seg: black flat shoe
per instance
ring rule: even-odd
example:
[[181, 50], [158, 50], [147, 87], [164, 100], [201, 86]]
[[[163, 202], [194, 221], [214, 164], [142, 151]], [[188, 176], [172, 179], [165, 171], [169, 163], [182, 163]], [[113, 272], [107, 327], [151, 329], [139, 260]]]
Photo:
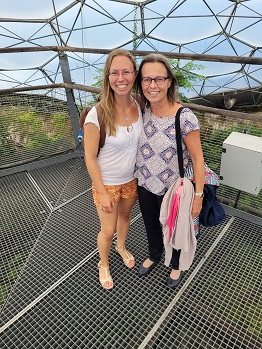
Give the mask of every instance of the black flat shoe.
[[143, 266], [143, 263], [142, 263], [139, 268], [138, 273], [141, 276], [147, 276], [157, 264], [157, 262], [154, 262], [147, 268]]
[[182, 279], [182, 271], [181, 271], [179, 276], [178, 279], [172, 279], [169, 274], [169, 277], [168, 275], [167, 284], [168, 286], [173, 289], [179, 285]]

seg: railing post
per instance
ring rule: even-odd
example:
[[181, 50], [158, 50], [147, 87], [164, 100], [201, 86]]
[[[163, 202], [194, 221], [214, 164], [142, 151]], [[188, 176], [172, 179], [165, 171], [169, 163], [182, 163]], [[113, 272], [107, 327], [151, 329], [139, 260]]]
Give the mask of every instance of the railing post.
[[[75, 103], [75, 99], [74, 97], [73, 90], [69, 88], [65, 88], [67, 100], [70, 116], [71, 122], [72, 124], [73, 134], [76, 146], [77, 148], [79, 145], [78, 134], [79, 130], [78, 111]], [[64, 83], [72, 84], [72, 82], [70, 70], [67, 56], [64, 52], [60, 52], [59, 55], [59, 59]]]

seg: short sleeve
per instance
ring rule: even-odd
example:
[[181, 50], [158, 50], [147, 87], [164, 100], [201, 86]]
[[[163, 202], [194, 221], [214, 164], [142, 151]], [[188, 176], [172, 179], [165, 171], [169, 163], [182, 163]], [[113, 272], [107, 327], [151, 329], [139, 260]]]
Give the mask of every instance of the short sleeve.
[[188, 136], [186, 135], [192, 131], [201, 129], [200, 128], [200, 125], [198, 120], [196, 116], [190, 109], [186, 108], [184, 108], [181, 113], [180, 118], [181, 133], [182, 137]]
[[97, 113], [97, 111], [94, 105], [91, 110], [88, 113], [85, 119], [84, 124], [85, 126], [88, 123], [92, 123], [96, 125], [97, 126], [99, 131], [100, 131], [100, 126], [98, 120]]

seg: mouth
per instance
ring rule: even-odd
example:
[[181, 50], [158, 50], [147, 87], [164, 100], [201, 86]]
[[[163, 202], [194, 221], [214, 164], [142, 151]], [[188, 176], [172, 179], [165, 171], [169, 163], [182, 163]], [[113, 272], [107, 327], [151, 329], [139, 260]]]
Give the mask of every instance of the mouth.
[[124, 85], [117, 85], [117, 88], [120, 89], [124, 89], [129, 85], [126, 84]]
[[148, 95], [149, 94], [153, 96], [157, 95], [158, 93], [159, 95], [159, 91], [148, 91]]

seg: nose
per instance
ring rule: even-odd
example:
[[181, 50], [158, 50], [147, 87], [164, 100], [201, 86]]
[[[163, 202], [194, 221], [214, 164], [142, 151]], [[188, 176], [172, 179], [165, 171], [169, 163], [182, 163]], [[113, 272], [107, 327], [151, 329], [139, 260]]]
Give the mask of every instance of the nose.
[[153, 82], [153, 87], [158, 86], [155, 81], [156, 80], [152, 79], [150, 84], [148, 85], [151, 86], [152, 84]]
[[117, 77], [118, 81], [120, 78], [120, 80], [124, 79], [124, 76], [123, 72], [119, 72]]

